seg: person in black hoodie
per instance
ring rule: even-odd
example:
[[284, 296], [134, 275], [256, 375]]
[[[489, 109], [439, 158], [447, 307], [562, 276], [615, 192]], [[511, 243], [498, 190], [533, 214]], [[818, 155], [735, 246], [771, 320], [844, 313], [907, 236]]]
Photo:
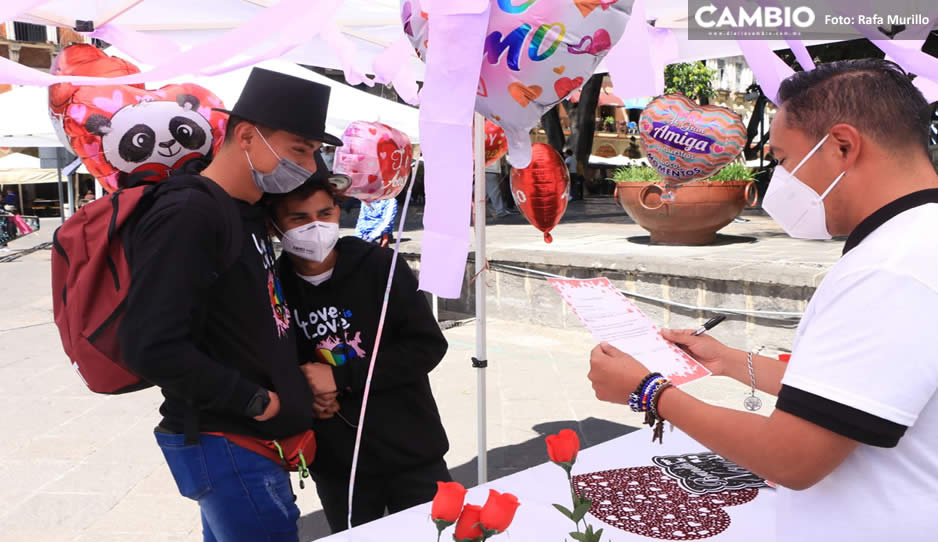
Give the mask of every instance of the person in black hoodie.
[[[278, 260], [278, 270], [294, 314], [292, 320], [296, 333], [304, 369], [315, 396], [317, 454], [311, 468], [330, 528], [336, 533], [347, 528], [349, 476], [368, 367], [374, 349], [378, 324], [394, 251], [353, 237], [339, 238], [339, 197], [333, 185], [313, 178], [292, 193], [271, 197], [271, 215], [285, 251]], [[430, 501], [436, 493], [436, 481], [451, 481], [444, 457], [449, 445], [427, 375], [441, 362], [448, 345], [424, 295], [419, 291], [416, 277], [402, 258], [398, 258], [383, 332], [376, 360], [365, 419], [354, 495], [352, 525], [357, 525]]]
[[[298, 512], [287, 471], [277, 462], [231, 441], [247, 438], [262, 441], [281, 439], [308, 431], [313, 420], [313, 393], [299, 366], [291, 316], [274, 269], [275, 262], [264, 207], [256, 204], [265, 193], [288, 192], [325, 166], [317, 151], [322, 142], [341, 145], [341, 140], [324, 132], [329, 87], [267, 70], [254, 69], [229, 119], [225, 140], [213, 161], [200, 174], [175, 175], [156, 187], [159, 195], [150, 208], [140, 210], [133, 224], [121, 229], [132, 276], [119, 338], [126, 365], [145, 380], [160, 387], [164, 397], [156, 438], [181, 494], [199, 502], [205, 541], [296, 541]], [[181, 124], [191, 138], [206, 137]], [[145, 132], [132, 143], [146, 143]], [[230, 246], [234, 264], [225, 259]]]

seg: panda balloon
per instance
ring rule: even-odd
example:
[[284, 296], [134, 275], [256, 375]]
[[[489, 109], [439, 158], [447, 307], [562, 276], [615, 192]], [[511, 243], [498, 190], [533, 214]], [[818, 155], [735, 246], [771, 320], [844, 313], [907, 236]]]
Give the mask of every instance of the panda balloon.
[[99, 114], [90, 115], [85, 124], [87, 131], [100, 137], [105, 161], [117, 170], [137, 176], [144, 180], [158, 180], [167, 176], [190, 160], [209, 155], [212, 149], [212, 128], [207, 119], [198, 113], [199, 101], [194, 95], [178, 94], [175, 102], [165, 101], [145, 101], [122, 108], [110, 118]]
[[[127, 85], [101, 86], [78, 86], [59, 84], [49, 87], [50, 115], [61, 125], [69, 146], [107, 191], [113, 191], [121, 187], [145, 181], [158, 181], [166, 178], [192, 160], [209, 156], [221, 146], [227, 121], [227, 114], [214, 110], [224, 105], [213, 93], [198, 85], [185, 83], [169, 85], [153, 90]], [[101, 70], [126, 69], [128, 62], [111, 57], [88, 45], [72, 45], [64, 49], [55, 60], [53, 73], [77, 75], [99, 75]]]

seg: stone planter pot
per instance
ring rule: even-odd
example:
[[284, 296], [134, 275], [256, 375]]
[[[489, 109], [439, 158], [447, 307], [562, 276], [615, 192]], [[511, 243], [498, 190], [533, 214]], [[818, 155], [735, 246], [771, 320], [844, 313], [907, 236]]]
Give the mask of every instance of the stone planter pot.
[[661, 199], [664, 189], [657, 184], [621, 182], [616, 183], [616, 198], [628, 215], [651, 234], [650, 239], [652, 244], [671, 245], [706, 245], [714, 242], [717, 232], [731, 222], [747, 205], [751, 207], [758, 203], [758, 192], [753, 181], [702, 182], [685, 183], [675, 190], [676, 199], [672, 203]]

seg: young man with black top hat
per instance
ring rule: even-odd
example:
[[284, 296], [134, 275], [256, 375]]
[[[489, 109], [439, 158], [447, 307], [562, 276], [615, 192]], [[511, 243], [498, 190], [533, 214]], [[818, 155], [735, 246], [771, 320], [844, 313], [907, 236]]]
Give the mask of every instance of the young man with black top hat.
[[373, 351], [378, 348], [364, 428], [354, 496], [352, 524], [357, 525], [383, 517], [385, 510], [393, 513], [433, 500], [438, 481], [451, 481], [444, 457], [449, 445], [427, 376], [442, 360], [448, 345], [424, 295], [419, 291], [416, 277], [404, 260], [398, 257], [380, 346], [375, 339], [394, 251], [351, 236], [339, 239], [339, 208], [336, 190], [329, 184], [314, 178], [292, 193], [271, 197], [271, 213], [284, 250], [277, 267], [292, 309], [292, 322], [299, 342], [302, 367], [315, 394], [317, 454], [311, 468], [329, 525], [335, 533], [347, 527], [349, 475], [367, 373]]
[[767, 212], [793, 238], [824, 240], [848, 234], [841, 258], [828, 272], [807, 306], [796, 335], [789, 364], [724, 346], [714, 338], [687, 330], [666, 330], [662, 336], [681, 345], [718, 375], [733, 377], [754, 389], [738, 405], [754, 411], [762, 406], [756, 390], [779, 396], [776, 408], [769, 417], [708, 405], [663, 382], [658, 392], [646, 393], [647, 369], [630, 356], [604, 343], [592, 351], [590, 378], [599, 399], [624, 403], [631, 395], [650, 397], [651, 410], [718, 454], [778, 484], [774, 540], [789, 542], [811, 540], [865, 542], [888, 540], [933, 541], [938, 497], [938, 358], [935, 347], [935, 310], [938, 300], [938, 178], [928, 152], [931, 108], [902, 68], [884, 60], [851, 60], [818, 65], [814, 70], [799, 72], [782, 82], [778, 95], [780, 108], [772, 123], [771, 142], [777, 164], [763, 204]]
[[[296, 540], [298, 513], [287, 472], [278, 463], [233, 443], [225, 434], [262, 440], [282, 439], [309, 430], [313, 419], [313, 394], [299, 366], [291, 316], [274, 269], [274, 260], [264, 208], [256, 204], [264, 194], [290, 192], [323, 167], [318, 151], [321, 144], [342, 145], [341, 140], [324, 132], [330, 88], [301, 79], [255, 67], [230, 115], [224, 144], [202, 174], [176, 175], [163, 183], [213, 183], [218, 186], [209, 191], [192, 188], [165, 191], [124, 235], [133, 278], [119, 335], [126, 363], [134, 372], [162, 389], [164, 400], [155, 436], [182, 495], [199, 502], [205, 541]], [[233, 243], [235, 263], [223, 265], [225, 247]], [[217, 187], [232, 201], [219, 203]]]

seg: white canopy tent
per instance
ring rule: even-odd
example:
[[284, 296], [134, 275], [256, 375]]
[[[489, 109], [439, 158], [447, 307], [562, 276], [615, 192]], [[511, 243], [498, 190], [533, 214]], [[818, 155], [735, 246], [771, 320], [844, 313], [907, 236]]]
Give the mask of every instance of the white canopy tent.
[[[0, 158], [0, 184], [19, 184], [19, 185], [57, 182], [59, 178], [57, 169], [43, 168], [39, 165], [41, 159], [21, 153], [11, 153]], [[83, 165], [76, 170], [80, 173], [88, 174], [87, 169]]]
[[[267, 8], [279, 3], [275, 0], [159, 0], [51, 0], [19, 17], [23, 21], [74, 28], [76, 21], [92, 21], [97, 28], [110, 23], [125, 29], [159, 35], [185, 48], [212, 40], [263, 12]], [[349, 54], [352, 63], [364, 72], [369, 72], [373, 59], [404, 35], [400, 24], [400, 0], [343, 0], [334, 18], [350, 49], [342, 52], [335, 50], [337, 43], [318, 36], [283, 54], [281, 58], [299, 63], [334, 68], [343, 68], [340, 54]], [[675, 62], [680, 62], [741, 55], [742, 51], [735, 41], [678, 40]], [[687, 29], [688, 3], [684, 0], [658, 0], [646, 4], [647, 20], [655, 22], [656, 28]], [[424, 66], [415, 55], [410, 58], [410, 68], [422, 79]], [[768, 42], [774, 50], [790, 47], [783, 39]], [[258, 36], [259, 46], [271, 36]], [[806, 45], [824, 42], [806, 41]]]
[[[348, 86], [292, 62], [277, 59], [262, 62], [258, 66], [331, 86], [330, 104], [326, 130], [340, 136], [349, 124], [355, 120], [380, 121], [406, 133], [414, 143], [419, 142], [418, 117], [419, 111], [415, 108], [373, 95]], [[40, 87], [19, 87], [0, 95], [0, 146], [11, 147], [57, 147], [62, 146], [56, 137], [48, 111], [48, 90]], [[191, 82], [201, 85], [214, 93], [229, 107], [234, 105], [250, 72], [250, 67], [211, 77], [198, 77], [171, 82]], [[170, 82], [147, 83], [147, 88], [156, 88]], [[107, 53], [125, 58], [130, 56], [112, 49]]]
[[[415, 144], [419, 142], [418, 109], [353, 88], [288, 60], [274, 59], [258, 63], [257, 67], [279, 72], [323, 84], [331, 88], [329, 108], [327, 118], [327, 131], [340, 137], [348, 125], [355, 121], [375, 121], [384, 123], [407, 134]], [[233, 107], [239, 96], [253, 67], [248, 67], [213, 76], [201, 76], [177, 80], [148, 83], [146, 87], [154, 89], [163, 85], [172, 83], [189, 82], [202, 86], [216, 94], [228, 108]], [[106, 50], [108, 54], [134, 61], [131, 56], [112, 47]], [[141, 69], [146, 69], [146, 65], [140, 65]]]
[[18, 87], [0, 95], [0, 146], [17, 148], [28, 147], [62, 147], [56, 136], [48, 112], [48, 93], [45, 88], [33, 87]]

